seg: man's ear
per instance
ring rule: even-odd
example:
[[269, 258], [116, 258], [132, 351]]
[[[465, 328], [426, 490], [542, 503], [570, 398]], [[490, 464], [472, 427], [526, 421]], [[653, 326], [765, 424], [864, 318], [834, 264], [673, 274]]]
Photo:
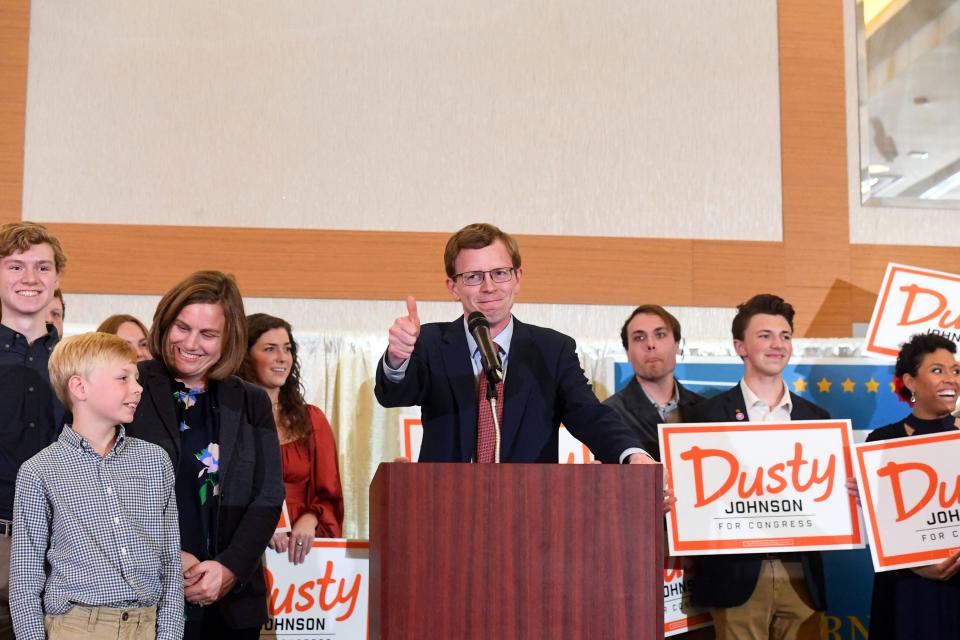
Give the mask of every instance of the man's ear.
[[457, 290], [456, 283], [454, 280], [448, 277], [446, 280], [446, 287], [455, 301], [460, 301], [460, 296]]
[[746, 358], [747, 352], [743, 342], [735, 338], [733, 341], [735, 352], [742, 358]]

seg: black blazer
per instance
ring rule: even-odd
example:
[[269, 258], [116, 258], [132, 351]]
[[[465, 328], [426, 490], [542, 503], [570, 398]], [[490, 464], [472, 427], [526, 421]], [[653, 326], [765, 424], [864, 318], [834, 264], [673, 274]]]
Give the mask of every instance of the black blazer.
[[[660, 458], [658, 432], [658, 424], [663, 422], [659, 413], [647, 396], [636, 377], [632, 376], [627, 384], [618, 392], [605, 400], [604, 404], [613, 408], [628, 426], [632, 428], [639, 438], [644, 449], [659, 462]], [[682, 384], [676, 382], [678, 393], [678, 409], [681, 421], [688, 421], [691, 406], [704, 400], [703, 397], [686, 389]]]
[[[500, 461], [522, 463], [556, 463], [558, 459], [558, 428], [561, 422], [603, 462], [616, 463], [627, 448], [641, 447], [639, 440], [612, 410], [599, 402], [589, 386], [577, 358], [573, 339], [556, 331], [523, 323], [515, 318], [505, 380]], [[477, 388], [463, 322], [461, 317], [451, 322], [424, 324], [403, 380], [398, 383], [389, 382], [383, 373], [382, 359], [378, 368], [375, 392], [380, 405], [387, 407], [420, 405], [422, 409], [423, 437], [419, 460], [423, 462], [468, 462], [475, 456], [477, 432]]]
[[[697, 606], [724, 608], [739, 606], [748, 600], [756, 586], [764, 554], [731, 554], [729, 555], [699, 556], [695, 558], [696, 577], [692, 595], [693, 601]], [[738, 410], [746, 417], [747, 409], [741, 389], [738, 385], [691, 408], [690, 422], [736, 422]], [[798, 555], [803, 565], [806, 587], [814, 608], [821, 611], [826, 609], [826, 591], [822, 558], [818, 552], [801, 552], [790, 555]], [[818, 406], [790, 392], [792, 404], [791, 420], [818, 420], [829, 419], [829, 413]]]
[[[237, 577], [237, 586], [219, 602], [223, 618], [234, 628], [258, 627], [267, 621], [266, 590], [261, 557], [278, 522], [285, 493], [282, 478], [279, 444], [270, 401], [263, 389], [232, 376], [216, 383], [214, 400], [220, 421], [220, 461], [221, 495], [218, 516], [218, 535], [215, 559], [231, 570]], [[127, 428], [128, 434], [159, 445], [169, 454], [175, 470], [180, 467], [180, 438], [169, 373], [161, 361], [152, 360], [139, 363], [143, 394], [133, 421]]]

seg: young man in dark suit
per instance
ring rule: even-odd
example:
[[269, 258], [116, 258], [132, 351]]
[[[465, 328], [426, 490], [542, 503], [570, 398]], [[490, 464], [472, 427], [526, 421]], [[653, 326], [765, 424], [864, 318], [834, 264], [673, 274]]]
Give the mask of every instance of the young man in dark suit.
[[659, 305], [641, 305], [634, 310], [621, 329], [621, 340], [635, 375], [620, 391], [605, 400], [604, 404], [613, 408], [638, 436], [644, 449], [660, 461], [657, 424], [662, 423], [686, 422], [690, 407], [704, 399], [687, 389], [674, 378], [677, 356], [680, 350], [681, 328], [678, 319]]
[[638, 438], [610, 408], [602, 405], [590, 389], [576, 356], [574, 340], [558, 332], [519, 321], [511, 313], [523, 276], [519, 251], [515, 239], [491, 224], [479, 223], [462, 228], [448, 240], [444, 254], [447, 289], [463, 308], [463, 315], [450, 322], [420, 325], [415, 299], [407, 298], [407, 316], [398, 317], [390, 329], [388, 348], [378, 368], [375, 391], [379, 403], [386, 407], [421, 405], [423, 437], [419, 460], [429, 462], [493, 462], [497, 456], [490, 426], [491, 416], [479, 416], [484, 404], [481, 359], [476, 341], [467, 328], [466, 317], [479, 310], [489, 322], [490, 333], [503, 362], [504, 376], [500, 406], [501, 438], [498, 457], [501, 462], [558, 462], [558, 429], [561, 422], [603, 462], [655, 463], [642, 449]]
[[[695, 559], [697, 578], [693, 593], [694, 604], [712, 609], [717, 639], [772, 638], [779, 640], [818, 640], [820, 623], [826, 600], [822, 560], [818, 552], [785, 552], [773, 554], [749, 554], [700, 556]], [[732, 324], [734, 346], [744, 365], [743, 377], [738, 385], [692, 408], [691, 421], [708, 422], [819, 420], [828, 419], [830, 414], [818, 406], [790, 392], [781, 375], [791, 356], [794, 309], [780, 297], [761, 293], [740, 305]]]
[[57, 399], [51, 386], [47, 364], [51, 353], [60, 338], [56, 329], [45, 321], [45, 309], [53, 297], [66, 263], [66, 257], [58, 240], [43, 225], [19, 220], [0, 227], [0, 367], [0, 640], [13, 640], [14, 636], [9, 608], [8, 584], [11, 542], [14, 524], [12, 520], [16, 475], [21, 465], [56, 439], [64, 414], [64, 407]]

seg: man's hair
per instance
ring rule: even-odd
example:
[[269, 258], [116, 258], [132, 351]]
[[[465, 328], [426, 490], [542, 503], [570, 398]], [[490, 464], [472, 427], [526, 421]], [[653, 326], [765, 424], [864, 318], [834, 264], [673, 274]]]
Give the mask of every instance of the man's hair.
[[674, 316], [661, 306], [650, 304], [641, 305], [634, 309], [621, 328], [621, 338], [624, 349], [628, 349], [629, 338], [628, 333], [628, 326], [633, 319], [638, 315], [645, 314], [654, 315], [660, 317], [671, 331], [676, 342], [680, 343], [681, 337], [681, 327], [679, 321]]
[[221, 359], [209, 370], [208, 377], [215, 380], [225, 379], [239, 369], [246, 351], [247, 335], [246, 321], [242, 297], [233, 276], [217, 271], [199, 271], [192, 274], [169, 290], [162, 298], [157, 307], [148, 337], [149, 348], [154, 358], [161, 360], [170, 372], [177, 372], [172, 357], [165, 347], [170, 329], [180, 312], [187, 306], [193, 304], [219, 304], [225, 317], [224, 330], [221, 336]]
[[66, 307], [64, 297], [61, 289], [57, 288], [54, 292], [54, 297], [60, 301], [62, 314], [62, 319], [65, 319], [65, 313]]
[[456, 274], [455, 260], [462, 249], [481, 249], [499, 241], [503, 242], [510, 256], [513, 268], [516, 269], [521, 267], [521, 258], [517, 243], [510, 235], [493, 225], [486, 223], [473, 223], [462, 228], [448, 239], [444, 252], [444, 264], [446, 275], [452, 279]]
[[[902, 379], [903, 375], [908, 374], [915, 377], [918, 373], [920, 365], [925, 355], [932, 353], [940, 349], [944, 349], [955, 355], [957, 351], [957, 345], [952, 341], [942, 336], [934, 334], [914, 334], [909, 341], [903, 344], [897, 358], [895, 366], [895, 377]], [[905, 401], [911, 397], [912, 392], [905, 386], [900, 386], [899, 394]]]
[[145, 336], [149, 335], [145, 325], [137, 318], [128, 314], [115, 314], [108, 317], [97, 327], [96, 331], [113, 334], [117, 334], [120, 326], [126, 323], [132, 323], [139, 327]]
[[778, 296], [771, 294], [758, 294], [738, 306], [737, 313], [732, 322], [732, 335], [735, 340], [743, 340], [746, 327], [753, 316], [761, 314], [782, 316], [786, 319], [792, 332], [794, 327], [793, 320], [795, 312], [793, 307]]
[[26, 221], [20, 221], [5, 224], [0, 229], [0, 259], [7, 257], [17, 252], [23, 252], [29, 250], [33, 246], [46, 243], [53, 249], [55, 268], [58, 274], [64, 271], [67, 259], [58, 240], [43, 225]]
[[69, 390], [69, 379], [76, 374], [89, 379], [96, 369], [116, 361], [129, 362], [135, 365], [137, 361], [136, 352], [127, 342], [115, 335], [98, 332], [89, 332], [65, 338], [58, 343], [49, 357], [48, 366], [51, 386], [62, 403], [69, 411], [73, 405]]

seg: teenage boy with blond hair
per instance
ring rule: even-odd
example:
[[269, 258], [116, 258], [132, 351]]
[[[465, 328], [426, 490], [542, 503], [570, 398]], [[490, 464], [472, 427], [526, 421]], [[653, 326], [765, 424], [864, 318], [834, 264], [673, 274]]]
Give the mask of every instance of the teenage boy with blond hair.
[[181, 573], [179, 530], [172, 463], [160, 447], [126, 435], [123, 424], [131, 422], [141, 396], [135, 351], [120, 337], [102, 333], [86, 333], [60, 341], [49, 360], [50, 381], [57, 395], [73, 415], [73, 424], [64, 426], [58, 440], [24, 463], [17, 475], [9, 600], [17, 640], [84, 638], [181, 639], [183, 632], [183, 585]]
[[57, 239], [42, 225], [20, 220], [0, 226], [0, 640], [13, 640], [13, 634], [8, 603], [8, 583], [11, 537], [13, 529], [12, 514], [16, 474], [22, 463], [55, 440], [63, 415], [63, 407], [57, 400], [49, 384], [47, 361], [59, 338], [56, 328], [45, 323], [45, 311], [59, 285], [59, 277], [66, 265], [66, 257]]

